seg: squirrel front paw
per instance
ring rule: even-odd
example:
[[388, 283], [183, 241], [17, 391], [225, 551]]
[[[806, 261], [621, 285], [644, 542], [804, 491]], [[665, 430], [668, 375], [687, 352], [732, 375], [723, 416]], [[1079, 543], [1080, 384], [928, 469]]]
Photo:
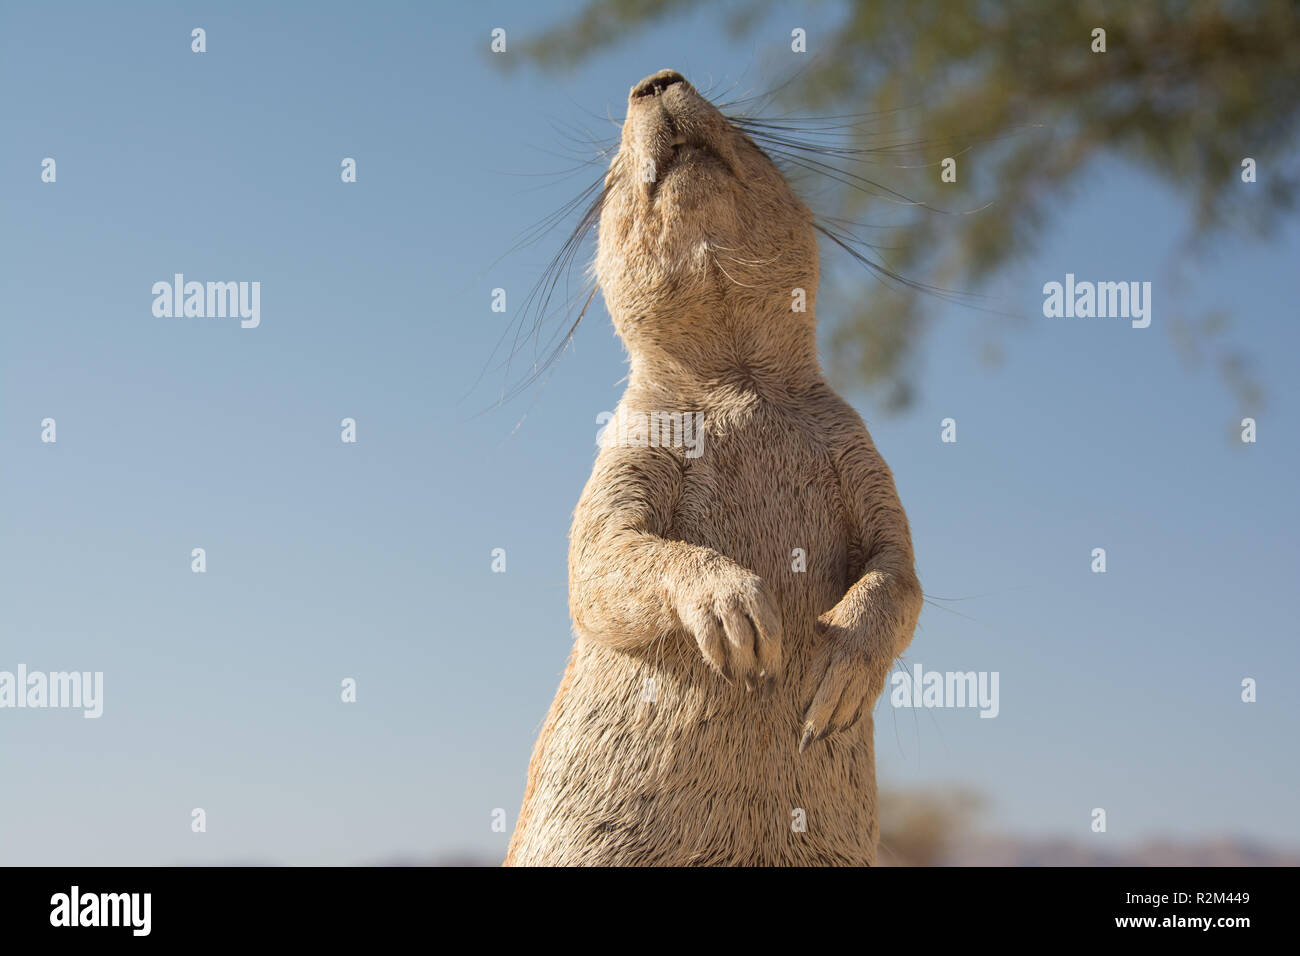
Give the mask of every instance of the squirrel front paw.
[[713, 570], [690, 582], [677, 597], [676, 608], [679, 619], [694, 638], [706, 662], [728, 682], [742, 680], [749, 691], [760, 689], [765, 697], [782, 673], [781, 618], [760, 576], [738, 566]]
[[804, 725], [798, 748], [801, 753], [814, 743], [853, 726], [863, 714], [870, 711], [883, 689], [893, 659], [872, 650], [869, 641], [863, 639], [856, 628], [840, 624], [836, 612], [832, 610], [818, 618], [817, 631], [821, 638], [811, 673], [814, 690], [804, 716]]

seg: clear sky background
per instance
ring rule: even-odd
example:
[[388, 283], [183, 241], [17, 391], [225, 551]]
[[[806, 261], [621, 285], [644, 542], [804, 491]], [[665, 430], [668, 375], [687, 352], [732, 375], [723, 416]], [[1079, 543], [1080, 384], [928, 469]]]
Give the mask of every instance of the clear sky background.
[[[502, 373], [477, 378], [562, 234], [503, 258], [523, 233], [593, 177], [536, 177], [572, 167], [574, 125], [610, 138], [633, 82], [670, 65], [703, 87], [767, 90], [788, 50], [789, 17], [739, 43], [707, 18], [681, 18], [562, 76], [499, 69], [486, 51], [493, 26], [516, 41], [559, 15], [538, 4], [156, 4], [8, 4], [0, 16], [0, 304], [0, 669], [104, 671], [104, 714], [0, 709], [0, 864], [137, 864], [258, 861], [314, 865], [503, 854], [508, 835], [490, 830], [495, 807], [515, 822], [531, 748], [570, 649], [565, 568], [569, 519], [595, 454], [596, 414], [617, 404], [624, 359], [603, 308], [594, 307], [545, 388], [482, 416]], [[967, 599], [925, 609], [907, 664], [1000, 672], [1001, 712], [877, 710], [879, 774], [885, 786], [970, 786], [989, 796], [988, 828], [1125, 844], [1158, 834], [1193, 840], [1230, 833], [1270, 843], [1298, 844], [1297, 533], [1296, 227], [1265, 243], [1225, 242], [1180, 278], [1167, 267], [1188, 220], [1183, 199], [1132, 168], [1096, 165], [1059, 207], [1037, 250], [997, 283], [1021, 324], [945, 304], [923, 350], [918, 404], [895, 418], [850, 392], [893, 470], [913, 527], [919, 574], [930, 596]], [[1235, 442], [1236, 402], [1210, 371], [1183, 363], [1168, 334], [1175, 310], [1219, 305], [1236, 316], [1228, 337], [1254, 355], [1267, 393], [1255, 446]], [[1144, 331], [1120, 321], [1041, 319], [1041, 286], [1065, 276], [1154, 282], [1154, 322]], [[151, 286], [178, 271], [192, 279], [261, 281], [261, 327], [244, 331], [236, 321], [153, 317]], [[996, 322], [1005, 362], [986, 368], [977, 345]], [[1107, 808], [1109, 833], [1089, 833], [1091, 808]], [[1107, 548], [1109, 573], [1090, 573], [1091, 548]], [[507, 288], [509, 314], [490, 311], [491, 288]], [[341, 158], [357, 158], [358, 183], [340, 183]], [[941, 418], [958, 420], [958, 443], [939, 442]], [[357, 419], [358, 444], [340, 442], [341, 418]], [[206, 548], [208, 573], [190, 573], [191, 548]], [[1258, 680], [1258, 703], [1240, 702], [1241, 678]], [[358, 680], [358, 703], [340, 703], [342, 678]], [[39, 441], [43, 418], [57, 419], [57, 445]], [[207, 29], [207, 53], [189, 51], [194, 26]], [[45, 156], [57, 159], [57, 184], [39, 181]], [[207, 833], [190, 832], [193, 807], [207, 811]], [[871, 296], [873, 279], [856, 273], [847, 288]], [[507, 573], [490, 572], [495, 547], [507, 549]]]

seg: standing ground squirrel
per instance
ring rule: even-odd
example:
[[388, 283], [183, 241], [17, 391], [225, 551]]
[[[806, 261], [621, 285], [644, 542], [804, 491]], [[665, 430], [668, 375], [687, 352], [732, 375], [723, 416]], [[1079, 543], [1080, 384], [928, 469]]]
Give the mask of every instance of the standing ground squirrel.
[[819, 253], [812, 217], [768, 156], [677, 73], [663, 70], [633, 87], [618, 153], [609, 168], [601, 205], [596, 273], [605, 302], [630, 356], [628, 384], [615, 416], [620, 423], [703, 417], [703, 446], [690, 449], [672, 441], [605, 441], [575, 512], [570, 545], [570, 604], [576, 638], [568, 666], [535, 747], [524, 802], [505, 862], [510, 865], [859, 865], [875, 863], [878, 834], [872, 711], [893, 662], [911, 641], [922, 603], [908, 526], [891, 474], [857, 413], [826, 384], [816, 353], [814, 311]]

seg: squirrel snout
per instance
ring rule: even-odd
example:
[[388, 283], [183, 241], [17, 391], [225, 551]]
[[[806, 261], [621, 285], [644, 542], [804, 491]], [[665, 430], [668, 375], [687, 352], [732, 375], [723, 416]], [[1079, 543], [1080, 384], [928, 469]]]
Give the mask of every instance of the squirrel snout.
[[645, 78], [632, 88], [629, 99], [632, 100], [648, 96], [656, 96], [675, 84], [687, 82], [683, 76], [675, 70], [666, 69], [657, 72]]

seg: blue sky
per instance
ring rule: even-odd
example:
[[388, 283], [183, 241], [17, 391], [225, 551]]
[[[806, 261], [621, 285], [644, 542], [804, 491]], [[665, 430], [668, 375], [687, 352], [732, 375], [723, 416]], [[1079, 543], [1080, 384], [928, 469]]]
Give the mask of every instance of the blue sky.
[[[54, 710], [0, 710], [0, 864], [128, 864], [261, 861], [320, 865], [503, 852], [507, 835], [490, 830], [492, 809], [518, 810], [529, 753], [570, 647], [565, 564], [568, 521], [595, 454], [596, 414], [617, 404], [624, 358], [602, 307], [593, 309], [544, 390], [482, 415], [501, 373], [478, 379], [509, 319], [488, 308], [494, 286], [517, 308], [560, 236], [504, 257], [522, 234], [584, 183], [530, 174], [568, 169], [576, 148], [556, 127], [612, 135], [630, 85], [651, 71], [673, 65], [699, 84], [762, 91], [788, 42], [785, 23], [738, 42], [701, 17], [647, 32], [566, 75], [500, 70], [486, 51], [493, 26], [517, 41], [555, 15], [523, 3], [462, 5], [62, 4], [6, 8], [0, 20], [0, 73], [6, 96], [0, 196], [0, 496], [0, 669], [104, 671], [104, 717]], [[999, 671], [1001, 712], [876, 710], [880, 778], [888, 786], [971, 786], [989, 796], [989, 828], [1124, 843], [1157, 834], [1193, 839], [1229, 833], [1269, 842], [1300, 843], [1295, 746], [1300, 704], [1284, 681], [1300, 665], [1292, 598], [1298, 565], [1294, 270], [1300, 242], [1294, 223], [1265, 244], [1226, 240], [1177, 280], [1166, 268], [1188, 222], [1184, 199], [1140, 172], [1105, 161], [1063, 198], [1035, 253], [1000, 277], [996, 290], [1028, 319], [1011, 329], [985, 313], [941, 304], [924, 346], [918, 405], [894, 418], [850, 392], [892, 468], [911, 521], [926, 593], [959, 600], [928, 606], [906, 661], [941, 670]], [[1253, 355], [1268, 393], [1255, 446], [1231, 441], [1237, 405], [1209, 368], [1189, 368], [1172, 348], [1168, 325], [1176, 305], [1231, 308], [1229, 339]], [[1065, 276], [1154, 282], [1153, 325], [1041, 318], [1041, 286]], [[244, 331], [236, 321], [153, 317], [151, 286], [178, 271], [193, 279], [261, 281], [261, 326]], [[1006, 356], [999, 369], [981, 365], [977, 345], [993, 325]], [[823, 315], [845, 291], [876, 292], [867, 275], [824, 288]], [[1089, 810], [1108, 808], [1108, 834], [1089, 833]], [[1240, 679], [1258, 679], [1259, 702], [1240, 703]], [[358, 183], [340, 183], [341, 158], [357, 158]], [[1092, 548], [1107, 548], [1108, 573], [1089, 572]], [[958, 443], [939, 442], [939, 421], [957, 419]], [[358, 443], [339, 441], [341, 418], [357, 419]], [[357, 704], [339, 702], [342, 678], [358, 680]], [[208, 572], [190, 573], [191, 548], [206, 548]], [[43, 418], [57, 419], [57, 444], [39, 441]], [[207, 833], [190, 832], [191, 808], [207, 811]], [[57, 183], [40, 182], [40, 161], [56, 158]], [[189, 51], [194, 26], [207, 30], [207, 53]], [[507, 549], [508, 572], [490, 573], [495, 547]]]

